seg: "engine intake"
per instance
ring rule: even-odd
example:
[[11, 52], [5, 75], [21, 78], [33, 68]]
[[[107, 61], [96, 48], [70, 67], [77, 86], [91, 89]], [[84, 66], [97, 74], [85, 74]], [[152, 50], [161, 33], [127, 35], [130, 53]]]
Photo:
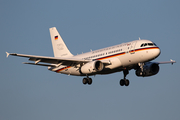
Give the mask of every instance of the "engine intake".
[[156, 75], [159, 71], [159, 65], [156, 63], [150, 62], [149, 62], [145, 63], [145, 65], [143, 66], [143, 70], [142, 72], [141, 68], [138, 68], [136, 71], [136, 75], [138, 76], [142, 76], [143, 77]]
[[103, 63], [100, 61], [91, 61], [93, 62], [89, 62], [83, 65], [80, 70], [81, 70], [81, 73], [85, 74], [89, 74], [97, 72], [102, 71], [104, 67]]

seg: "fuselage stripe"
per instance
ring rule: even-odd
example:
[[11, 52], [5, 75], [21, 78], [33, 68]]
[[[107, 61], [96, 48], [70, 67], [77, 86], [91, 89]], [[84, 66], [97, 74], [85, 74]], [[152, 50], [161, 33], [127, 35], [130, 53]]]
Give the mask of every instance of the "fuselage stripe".
[[64, 67], [55, 71], [55, 72], [59, 72], [69, 68], [71, 68], [71, 66], [66, 66], [68, 67]]
[[143, 48], [134, 50], [137, 52], [138, 51], [148, 50], [153, 49], [160, 49], [157, 47], [152, 47], [148, 48]]

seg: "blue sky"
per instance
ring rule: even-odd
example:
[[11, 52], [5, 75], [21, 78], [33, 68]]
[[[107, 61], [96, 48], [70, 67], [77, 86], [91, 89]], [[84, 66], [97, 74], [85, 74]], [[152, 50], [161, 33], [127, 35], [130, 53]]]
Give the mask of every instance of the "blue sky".
[[[0, 83], [0, 120], [33, 120], [66, 119], [90, 120], [95, 119], [101, 120], [118, 119], [128, 120], [130, 119], [137, 120], [141, 119], [152, 120], [159, 120], [180, 119], [180, 103], [179, 105], [180, 98], [179, 94], [180, 88], [179, 74], [178, 72], [180, 56], [179, 57], [180, 19], [180, 1], [176, 0], [112, 0], [93, 0], [89, 1], [83, 0], [52, 0], [50, 1], [46, 0], [42, 1], [38, 0], [0, 0], [0, 34], [1, 38], [0, 51], [1, 66], [0, 73], [1, 78]], [[56, 73], [49, 71], [44, 67], [25, 65], [21, 62], [27, 62], [29, 59], [15, 57], [11, 56], [7, 59], [5, 51], [16, 53], [39, 55], [48, 56], [53, 56], [52, 47], [49, 32], [49, 27], [57, 27], [57, 28], [69, 49], [75, 55], [78, 53], [87, 52], [93, 50], [134, 40], [139, 38], [153, 40], [161, 49], [161, 55], [154, 61], [167, 61], [170, 59], [174, 59], [178, 62], [173, 65], [160, 65], [160, 72], [154, 76], [145, 78], [137, 77], [132, 69], [127, 77], [130, 81], [130, 86], [126, 87], [121, 87], [118, 82], [123, 76], [123, 72], [102, 76], [94, 76], [92, 86], [82, 85], [82, 77], [69, 76]]]

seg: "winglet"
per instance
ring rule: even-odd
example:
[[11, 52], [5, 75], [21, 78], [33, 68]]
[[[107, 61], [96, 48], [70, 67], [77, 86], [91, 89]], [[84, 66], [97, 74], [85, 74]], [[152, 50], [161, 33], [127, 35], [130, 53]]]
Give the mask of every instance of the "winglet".
[[172, 63], [173, 66], [173, 63], [176, 63], [176, 61], [171, 59], [170, 60]]
[[8, 57], [10, 55], [7, 51], [6, 53], [6, 57]]

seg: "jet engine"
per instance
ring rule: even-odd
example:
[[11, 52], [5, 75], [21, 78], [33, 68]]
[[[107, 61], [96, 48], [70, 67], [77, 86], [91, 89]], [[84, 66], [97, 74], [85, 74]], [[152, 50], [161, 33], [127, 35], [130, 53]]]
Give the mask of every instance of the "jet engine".
[[159, 65], [156, 63], [152, 62], [148, 62], [144, 64], [143, 68], [141, 68], [139, 67], [136, 71], [136, 75], [138, 76], [142, 76], [143, 77], [156, 75], [159, 71]]
[[85, 74], [89, 74], [97, 72], [102, 71], [104, 67], [103, 63], [100, 61], [91, 61], [93, 62], [89, 62], [83, 65], [80, 70], [81, 72], [81, 73]]

